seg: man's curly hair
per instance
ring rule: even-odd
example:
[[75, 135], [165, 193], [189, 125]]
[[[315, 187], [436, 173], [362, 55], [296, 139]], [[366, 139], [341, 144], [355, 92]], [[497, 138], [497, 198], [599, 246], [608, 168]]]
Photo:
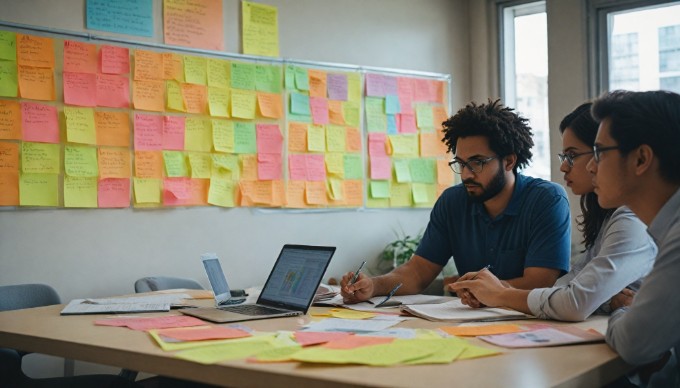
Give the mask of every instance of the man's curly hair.
[[533, 146], [532, 131], [528, 124], [528, 120], [516, 114], [512, 108], [506, 107], [499, 100], [493, 101], [490, 98], [487, 104], [478, 105], [474, 102], [470, 103], [444, 122], [442, 131], [445, 136], [442, 140], [453, 154], [456, 155], [456, 144], [458, 139], [473, 136], [484, 136], [488, 138], [490, 148], [501, 158], [514, 153], [517, 157], [517, 161], [513, 170], [516, 174], [518, 168], [523, 168], [529, 165], [532, 155], [530, 150]]

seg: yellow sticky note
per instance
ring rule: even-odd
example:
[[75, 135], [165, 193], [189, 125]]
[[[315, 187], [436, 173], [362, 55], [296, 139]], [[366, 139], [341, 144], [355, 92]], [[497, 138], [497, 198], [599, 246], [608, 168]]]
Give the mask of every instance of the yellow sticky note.
[[234, 124], [232, 121], [213, 119], [212, 122], [212, 134], [214, 147], [216, 151], [228, 153], [234, 153]]
[[184, 152], [178, 151], [171, 151], [163, 150], [163, 156], [166, 175], [168, 177], [188, 177], [188, 169], [186, 163]]
[[370, 183], [370, 193], [372, 198], [390, 198], [390, 182], [386, 180], [372, 180]]
[[141, 204], [144, 203], [155, 203], [157, 204], [161, 202], [161, 179], [138, 178], [134, 178], [134, 193], [135, 203]]
[[97, 142], [94, 111], [92, 108], [79, 108], [64, 106], [64, 113], [66, 117], [66, 125], [67, 139], [69, 142], [76, 143], [90, 144], [95, 145]]
[[97, 177], [64, 176], [64, 206], [67, 207], [90, 208], [96, 208], [98, 205], [97, 195], [98, 191], [97, 184]]
[[23, 142], [22, 145], [21, 157], [22, 165], [22, 172], [28, 174], [59, 174], [60, 170], [60, 144], [55, 144], [41, 143]]
[[165, 82], [166, 88], [166, 106], [168, 110], [175, 111], [186, 112], [186, 107], [185, 107], [181, 89], [179, 83], [173, 80], [169, 80]]
[[246, 54], [275, 57], [279, 56], [278, 10], [273, 6], [244, 1], [242, 4], [242, 33], [243, 53]]
[[357, 127], [360, 125], [360, 111], [359, 104], [355, 102], [343, 102], [343, 113], [345, 120], [346, 124], [350, 126]]
[[340, 308], [335, 308], [331, 310], [330, 314], [332, 317], [344, 319], [353, 319], [357, 320], [373, 318], [379, 314], [369, 312]]
[[336, 205], [342, 205], [344, 202], [344, 183], [342, 179], [332, 178], [327, 179], [328, 186], [327, 191], [331, 200], [336, 201], [331, 204]]
[[218, 206], [227, 207], [235, 207], [234, 192], [235, 185], [232, 180], [213, 177], [210, 182], [210, 186], [208, 194], [208, 203]]
[[65, 146], [64, 153], [64, 162], [65, 172], [67, 176], [76, 177], [97, 177], [99, 170], [97, 160], [97, 150], [95, 147], [79, 146]]
[[229, 89], [230, 62], [220, 59], [208, 58], [207, 63], [207, 82], [208, 86], [213, 87], [224, 89]]
[[185, 124], [185, 150], [192, 151], [210, 152], [213, 146], [212, 139], [212, 124], [210, 120], [201, 118], [187, 117]]
[[207, 179], [211, 177], [211, 155], [208, 153], [192, 152], [188, 153], [189, 164], [191, 172], [191, 178], [200, 178]]
[[228, 343], [217, 345], [205, 346], [176, 353], [176, 357], [187, 360], [204, 364], [212, 364], [223, 361], [229, 360], [242, 359], [270, 349], [274, 348], [272, 344], [268, 341], [233, 341]]
[[307, 132], [307, 143], [308, 151], [325, 152], [325, 130], [324, 126], [320, 125], [309, 125]]
[[231, 89], [231, 107], [232, 117], [247, 119], [255, 119], [256, 103], [257, 96], [255, 92], [236, 89]]
[[407, 183], [395, 183], [393, 182], [390, 187], [390, 207], [411, 207], [413, 203], [412, 200], [412, 192], [411, 185]]
[[217, 177], [223, 179], [231, 179], [236, 180], [240, 179], [239, 166], [239, 158], [235, 155], [215, 154], [211, 154], [212, 164], [211, 173], [211, 177]]
[[327, 150], [330, 152], [345, 152], [347, 147], [346, 146], [346, 138], [347, 140], [346, 130], [344, 127], [335, 125], [327, 125], [326, 130], [326, 134]]
[[20, 206], [58, 206], [58, 187], [58, 175], [52, 174], [20, 174], [20, 181], [19, 189], [20, 197]]
[[416, 205], [421, 204], [426, 204], [432, 202], [434, 198], [430, 188], [431, 185], [420, 183], [413, 183], [412, 186], [413, 200]]
[[192, 56], [186, 55], [183, 57], [184, 69], [185, 82], [198, 85], [207, 85], [207, 63], [206, 58], [202, 57]]
[[[349, 73], [347, 74], [348, 88], [348, 101], [352, 101], [356, 102], [360, 101], [361, 97], [361, 82], [359, 74]], [[357, 123], [352, 125], [358, 125]]]
[[465, 348], [461, 355], [459, 355], [457, 359], [460, 360], [478, 358], [496, 355], [502, 353], [496, 350], [478, 346], [470, 345], [468, 344]]
[[410, 159], [393, 159], [393, 163], [396, 177], [396, 181], [400, 183], [411, 182], [412, 180], [410, 170]]
[[388, 135], [392, 147], [394, 156], [418, 156], [418, 137], [414, 135]]
[[446, 342], [447, 346], [440, 347], [437, 351], [430, 355], [422, 358], [407, 361], [406, 364], [411, 365], [436, 364], [453, 362], [463, 353], [467, 346], [465, 343], [449, 338], [443, 338], [436, 341]]
[[341, 178], [344, 177], [345, 169], [344, 159], [344, 154], [340, 153], [326, 153], [325, 156], [326, 171], [330, 174]]
[[214, 117], [229, 117], [229, 98], [230, 94], [229, 90], [210, 86], [208, 92], [208, 103], [210, 115]]

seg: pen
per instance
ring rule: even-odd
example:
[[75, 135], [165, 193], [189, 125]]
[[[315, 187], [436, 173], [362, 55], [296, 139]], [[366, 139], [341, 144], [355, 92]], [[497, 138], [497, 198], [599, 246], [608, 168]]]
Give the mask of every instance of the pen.
[[357, 280], [360, 272], [366, 263], [366, 261], [363, 261], [360, 266], [354, 274], [348, 285], [350, 285], [354, 284]]
[[381, 301], [381, 302], [375, 305], [375, 308], [377, 308], [381, 306], [387, 302], [396, 292], [402, 285], [402, 283], [399, 283], [389, 292], [385, 299]]
[[485, 270], [489, 270], [493, 267], [490, 265], [491, 264], [487, 265], [483, 268], [477, 272], [478, 273], [474, 275], [470, 280], [474, 280], [481, 271]]

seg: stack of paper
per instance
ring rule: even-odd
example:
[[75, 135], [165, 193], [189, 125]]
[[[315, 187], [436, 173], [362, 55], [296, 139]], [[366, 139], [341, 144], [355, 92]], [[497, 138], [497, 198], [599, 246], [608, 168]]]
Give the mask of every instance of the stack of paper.
[[331, 300], [339, 294], [339, 287], [327, 285], [322, 283], [319, 286], [315, 294], [313, 301], [315, 303], [327, 301]]
[[511, 348], [523, 348], [553, 346], [604, 341], [604, 336], [600, 333], [594, 330], [583, 330], [578, 328], [577, 327], [556, 327], [541, 329], [525, 332], [483, 336], [477, 337], [487, 342], [500, 346]]
[[401, 310], [422, 318], [433, 321], [449, 321], [453, 322], [502, 320], [527, 318], [527, 315], [517, 311], [497, 308], [479, 308], [475, 309], [465, 305], [461, 302], [459, 298], [452, 298], [454, 299], [446, 303], [434, 304], [406, 305], [401, 306]]
[[74, 299], [61, 311], [61, 315], [101, 314], [152, 312], [162, 312], [170, 310], [171, 305], [182, 304], [184, 299], [191, 298], [186, 294], [165, 294], [161, 295], [141, 296], [116, 298], [96, 299]]

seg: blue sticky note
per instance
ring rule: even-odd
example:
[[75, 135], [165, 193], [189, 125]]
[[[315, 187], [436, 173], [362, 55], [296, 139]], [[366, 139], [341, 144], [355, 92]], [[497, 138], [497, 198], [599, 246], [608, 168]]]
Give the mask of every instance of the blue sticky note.
[[395, 95], [386, 95], [385, 100], [385, 112], [388, 114], [393, 114], [400, 113], [401, 111], [400, 102], [397, 96]]
[[309, 102], [309, 96], [298, 93], [292, 92], [290, 93], [291, 103], [290, 112], [295, 114], [302, 115], [311, 115], [310, 107]]
[[396, 116], [392, 114], [388, 114], [387, 117], [387, 133], [390, 134], [395, 135], [393, 134], [398, 134], [398, 132], [396, 120]]
[[127, 0], [121, 1], [99, 0], [87, 0], [86, 5], [86, 28], [90, 29], [138, 36], [153, 37], [153, 32], [154, 23], [152, 9], [152, 0]]

